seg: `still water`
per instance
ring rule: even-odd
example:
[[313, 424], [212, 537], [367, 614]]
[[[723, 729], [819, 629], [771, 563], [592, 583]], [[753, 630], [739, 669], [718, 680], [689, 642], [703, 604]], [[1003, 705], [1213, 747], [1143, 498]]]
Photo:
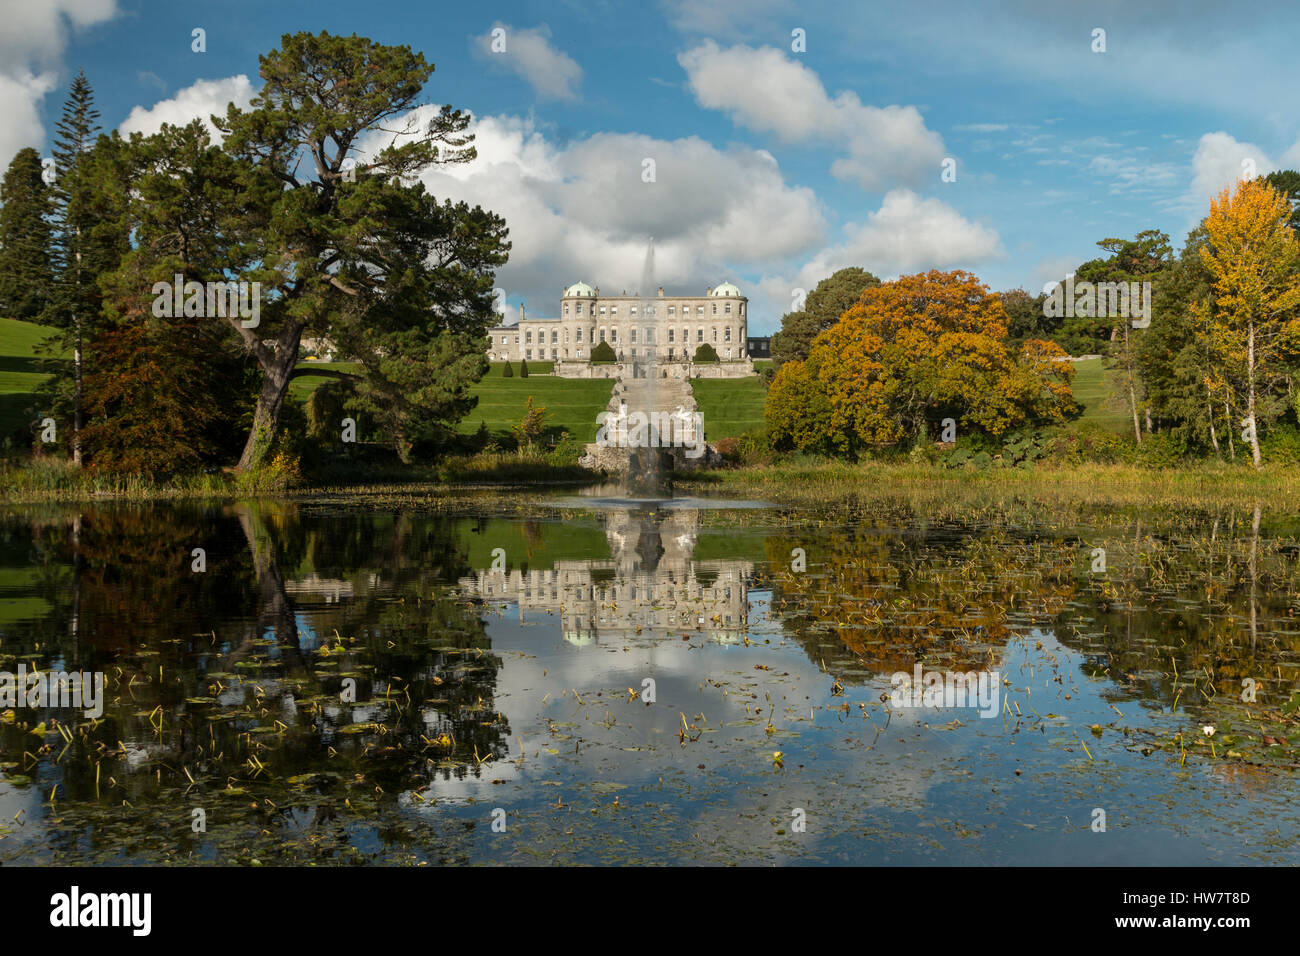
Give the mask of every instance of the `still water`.
[[[476, 498], [453, 509], [421, 497], [185, 505], [23, 506], [0, 516], [0, 672], [88, 671], [105, 675], [102, 718], [63, 707], [0, 707], [0, 863], [765, 864], [1101, 864], [1296, 863], [1300, 571], [1294, 519], [1266, 506], [1144, 510], [1017, 501], [939, 509], [886, 499], [814, 511], [709, 501], [639, 502], [543, 495]], [[894, 694], [897, 673], [913, 674], [979, 674], [993, 707]]]

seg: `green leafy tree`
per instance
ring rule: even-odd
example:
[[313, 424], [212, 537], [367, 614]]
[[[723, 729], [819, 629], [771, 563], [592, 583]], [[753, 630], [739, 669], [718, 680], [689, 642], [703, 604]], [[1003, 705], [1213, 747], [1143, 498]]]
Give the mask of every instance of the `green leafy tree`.
[[502, 376], [507, 378], [514, 377], [514, 373], [512, 365], [508, 360], [503, 365]]
[[38, 319], [50, 305], [54, 277], [50, 256], [51, 228], [47, 218], [51, 211], [50, 188], [43, 182], [41, 159], [36, 150], [24, 147], [14, 156], [0, 184], [0, 274], [0, 315], [27, 320]]
[[521, 359], [520, 364], [520, 377], [524, 378], [529, 376], [529, 372], [528, 367], [525, 361]]
[[[329, 338], [343, 354], [363, 366], [353, 383], [352, 406], [372, 419], [405, 461], [416, 441], [443, 442], [475, 403], [468, 388], [486, 372], [487, 328], [497, 320], [492, 298], [494, 270], [505, 261], [509, 247], [504, 220], [478, 207], [436, 201], [417, 180], [421, 172], [441, 164], [466, 162], [475, 158], [467, 115], [450, 107], [424, 108], [418, 98], [434, 67], [409, 47], [382, 45], [363, 37], [322, 34], [283, 35], [280, 47], [259, 58], [263, 87], [247, 112], [232, 106], [215, 123], [226, 134], [222, 150], [238, 164], [237, 189], [223, 202], [216, 226], [229, 244], [219, 270], [225, 277], [262, 283], [260, 326], [245, 327], [238, 316], [226, 319], [264, 373], [239, 467], [261, 464], [272, 444], [304, 334]], [[368, 156], [358, 156], [362, 141], [387, 130], [400, 116], [407, 119], [389, 145]]]
[[818, 283], [815, 289], [807, 295], [802, 308], [783, 315], [781, 330], [771, 338], [771, 351], [774, 369], [778, 371], [785, 362], [807, 359], [813, 339], [837, 322], [840, 318], [859, 298], [866, 289], [880, 284], [880, 280], [868, 271], [857, 267], [849, 267], [840, 270]]
[[696, 350], [693, 361], [697, 364], [717, 364], [720, 360], [715, 348], [709, 343], [702, 343]]
[[1276, 189], [1286, 197], [1290, 210], [1288, 225], [1294, 230], [1300, 231], [1300, 172], [1293, 170], [1277, 170], [1264, 177], [1264, 182]]

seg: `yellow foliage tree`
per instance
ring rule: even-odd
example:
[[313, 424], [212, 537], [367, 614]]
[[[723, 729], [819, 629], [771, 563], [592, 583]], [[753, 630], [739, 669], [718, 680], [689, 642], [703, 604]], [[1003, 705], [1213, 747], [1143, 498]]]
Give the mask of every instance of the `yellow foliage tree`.
[[1022, 425], [1064, 420], [1076, 410], [1069, 384], [1074, 371], [1055, 344], [1030, 339], [1017, 351], [1007, 344], [1007, 317], [999, 298], [970, 273], [932, 270], [867, 289], [838, 322], [815, 339], [807, 361], [784, 365], [768, 393], [768, 424], [777, 447], [851, 454], [868, 447], [886, 446], [927, 435], [927, 424], [951, 416], [961, 428], [997, 436]]
[[1235, 190], [1225, 189], [1212, 202], [1205, 224], [1209, 240], [1199, 253], [1213, 278], [1215, 304], [1206, 334], [1211, 351], [1238, 383], [1238, 407], [1245, 408], [1242, 437], [1250, 447], [1255, 468], [1261, 465], [1258, 428], [1262, 399], [1285, 381], [1300, 342], [1296, 310], [1300, 302], [1300, 245], [1288, 223], [1291, 211], [1286, 197], [1261, 179], [1239, 181]]

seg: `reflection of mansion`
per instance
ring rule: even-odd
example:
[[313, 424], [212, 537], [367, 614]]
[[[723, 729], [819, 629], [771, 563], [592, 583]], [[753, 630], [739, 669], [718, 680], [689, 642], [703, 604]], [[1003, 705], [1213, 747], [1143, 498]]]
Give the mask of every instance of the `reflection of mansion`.
[[752, 562], [737, 560], [693, 561], [699, 513], [686, 510], [663, 513], [624, 511], [609, 512], [605, 531], [614, 557], [604, 561], [559, 560], [547, 570], [484, 569], [459, 581], [462, 594], [492, 602], [511, 602], [518, 605], [521, 621], [526, 609], [559, 613], [565, 640], [578, 645], [593, 643], [601, 633], [701, 631], [727, 637], [748, 629], [748, 590], [753, 571]]
[[620, 363], [690, 363], [700, 345], [711, 345], [722, 363], [740, 363], [727, 370], [732, 374], [753, 374], [747, 346], [747, 299], [734, 284], [726, 282], [700, 296], [665, 296], [662, 286], [655, 297], [632, 295], [602, 295], [598, 289], [581, 282], [564, 289], [559, 317], [545, 318], [527, 316], [521, 304], [518, 321], [490, 329], [489, 359], [493, 361], [554, 361], [556, 374], [578, 378], [590, 372], [591, 350], [601, 342], [608, 343]]

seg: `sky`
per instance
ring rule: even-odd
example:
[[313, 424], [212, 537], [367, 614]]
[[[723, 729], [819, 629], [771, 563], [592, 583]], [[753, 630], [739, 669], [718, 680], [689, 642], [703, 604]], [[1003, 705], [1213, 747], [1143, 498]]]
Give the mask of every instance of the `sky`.
[[[257, 60], [287, 33], [322, 30], [412, 46], [436, 66], [424, 99], [471, 112], [479, 157], [468, 165], [430, 169], [422, 178], [434, 195], [483, 205], [506, 218], [514, 248], [497, 276], [508, 310], [554, 317], [563, 287], [581, 279], [608, 292], [639, 292], [652, 240], [654, 279], [669, 294], [695, 294], [729, 279], [750, 297], [750, 335], [771, 333], [799, 295], [840, 267], [860, 266], [885, 279], [932, 268], [971, 270], [994, 290], [1022, 287], [1033, 292], [1099, 253], [1096, 242], [1153, 228], [1169, 233], [1177, 248], [1208, 209], [1208, 198], [1241, 176], [1300, 166], [1300, 115], [1289, 106], [1300, 75], [1293, 49], [1300, 7], [1288, 2], [957, 0], [828, 3], [817, 0], [554, 0], [546, 3], [223, 0], [221, 4], [147, 0], [0, 0], [0, 163], [28, 145], [46, 154], [72, 76], [85, 70], [105, 127], [147, 133], [249, 102], [259, 86]], [[195, 51], [195, 29], [204, 30], [204, 51]]]

